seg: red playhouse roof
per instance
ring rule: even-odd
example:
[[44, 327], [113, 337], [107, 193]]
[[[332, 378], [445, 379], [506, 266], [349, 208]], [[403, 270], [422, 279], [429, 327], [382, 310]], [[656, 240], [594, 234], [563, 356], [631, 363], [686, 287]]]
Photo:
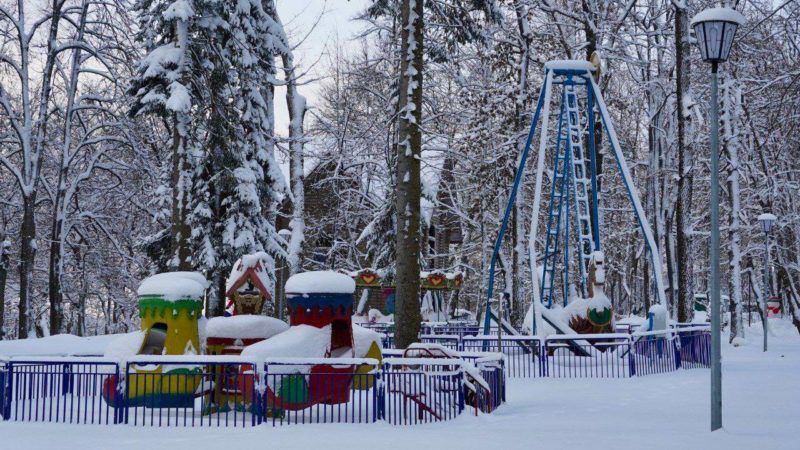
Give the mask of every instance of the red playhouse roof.
[[251, 281], [254, 287], [268, 300], [272, 300], [271, 294], [265, 285], [264, 279], [267, 277], [266, 271], [264, 269], [260, 258], [250, 258], [245, 257], [236, 262], [230, 276], [227, 281], [227, 286], [226, 297], [231, 298], [234, 293], [247, 281]]

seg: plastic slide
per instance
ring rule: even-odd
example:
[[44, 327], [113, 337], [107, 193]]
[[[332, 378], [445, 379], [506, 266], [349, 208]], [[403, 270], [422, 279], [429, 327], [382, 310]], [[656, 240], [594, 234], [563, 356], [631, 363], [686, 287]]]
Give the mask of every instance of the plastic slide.
[[[556, 330], [558, 334], [564, 334], [573, 335], [578, 334], [557, 316], [555, 312], [545, 307], [541, 307], [536, 310], [541, 313], [542, 319], [545, 321]], [[586, 346], [591, 345], [589, 342], [582, 340], [567, 340], [568, 343], [577, 356], [591, 356], [586, 349]]]

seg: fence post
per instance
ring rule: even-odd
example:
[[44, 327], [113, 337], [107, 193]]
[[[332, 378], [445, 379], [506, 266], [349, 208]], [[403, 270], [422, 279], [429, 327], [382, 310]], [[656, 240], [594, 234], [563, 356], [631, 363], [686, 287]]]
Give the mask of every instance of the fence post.
[[635, 359], [634, 355], [635, 351], [635, 342], [633, 337], [629, 337], [629, 348], [628, 352], [629, 362], [629, 376], [632, 377], [636, 375]]
[[10, 383], [10, 379], [9, 370], [10, 363], [6, 362], [2, 362], [2, 367], [0, 371], [0, 417], [4, 420], [8, 420], [8, 412], [7, 401], [9, 405], [11, 396], [9, 392], [7, 392], [7, 387]]
[[260, 364], [252, 364], [253, 373], [250, 384], [252, 398], [250, 399], [251, 409], [251, 426], [259, 425], [263, 422], [261, 410], [262, 412], [260, 397], [258, 387], [257, 379], [260, 380], [263, 375], [260, 374], [261, 370]]
[[548, 351], [546, 337], [545, 340], [539, 340], [539, 346], [540, 370], [540, 377], [549, 377], [549, 371], [547, 353]]
[[680, 333], [676, 332], [674, 339], [674, 343], [673, 343], [675, 354], [675, 366], [677, 370], [682, 368], [682, 357], [681, 355], [682, 349]]
[[[458, 375], [460, 389], [458, 389], [458, 416], [464, 411], [465, 404], [464, 393], [465, 380], [464, 379], [464, 371], [463, 367], [459, 366], [460, 368]], [[476, 403], [477, 401], [477, 391], [476, 393]]]
[[384, 412], [385, 414], [385, 399], [383, 381], [381, 374], [386, 367], [376, 366], [374, 387], [373, 392], [373, 423], [381, 420], [385, 419]]

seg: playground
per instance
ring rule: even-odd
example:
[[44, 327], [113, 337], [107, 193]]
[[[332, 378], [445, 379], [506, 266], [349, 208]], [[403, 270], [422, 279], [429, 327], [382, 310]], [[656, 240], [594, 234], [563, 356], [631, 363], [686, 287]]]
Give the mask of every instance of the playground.
[[[712, 362], [710, 325], [704, 321], [677, 323], [668, 312], [659, 252], [595, 78], [600, 65], [581, 61], [551, 61], [545, 65], [545, 77], [489, 266], [487, 297], [481, 312], [451, 311], [448, 304], [465, 282], [463, 272], [420, 272], [422, 328], [416, 344], [395, 349], [394, 283], [376, 270], [303, 272], [292, 275], [281, 288], [286, 298], [274, 299], [268, 272], [270, 257], [263, 253], [242, 256], [233, 266], [225, 284], [225, 317], [204, 318], [204, 301], [210, 282], [199, 272], [164, 272], [142, 279], [137, 291], [141, 330], [125, 334], [88, 338], [60, 335], [33, 341], [14, 341], [0, 345], [0, 430], [10, 429], [14, 447], [40, 445], [74, 424], [103, 426], [89, 436], [71, 437], [84, 446], [123, 448], [152, 440], [153, 445], [180, 450], [187, 433], [203, 433], [207, 444], [226, 445], [231, 435], [238, 445], [254, 445], [266, 436], [276, 445], [311, 447], [323, 432], [337, 448], [356, 439], [366, 442], [379, 438], [392, 449], [400, 426], [407, 426], [419, 445], [519, 448], [536, 444], [547, 448], [579, 446], [590, 440], [610, 446], [748, 448], [770, 433], [772, 449], [791, 441], [786, 425], [797, 420], [798, 389], [786, 389], [799, 368], [800, 347], [781, 340], [767, 357], [757, 358], [753, 344], [737, 352], [730, 346], [726, 392], [737, 413], [729, 420], [739, 434], [706, 434], [706, 383]], [[622, 317], [606, 295], [606, 266], [595, 155], [595, 123], [601, 126], [627, 194], [653, 274], [654, 302], [642, 316]], [[532, 297], [521, 329], [513, 326], [494, 285], [497, 259], [536, 135], [539, 139], [535, 177], [534, 210], [529, 251]], [[792, 334], [787, 321], [776, 318], [770, 327], [777, 336]], [[688, 431], [677, 438], [666, 433], [665, 423]], [[758, 340], [759, 327], [747, 330], [750, 342]], [[768, 414], [748, 407], [755, 397]], [[332, 433], [319, 425], [347, 424]], [[367, 307], [380, 298], [382, 310]], [[536, 236], [543, 236], [544, 249], [538, 249]], [[548, 220], [539, 224], [540, 210]], [[261, 314], [279, 310], [276, 317]]]
[[769, 439], [768, 448], [778, 450], [795, 448], [794, 424], [800, 419], [798, 385], [794, 375], [800, 371], [800, 350], [789, 324], [773, 321], [774, 349], [764, 358], [759, 349], [760, 330], [757, 326], [747, 329], [747, 345], [738, 348], [723, 346], [726, 369], [724, 393], [726, 401], [726, 426], [722, 433], [708, 434], [707, 370], [687, 371], [632, 380], [592, 379], [509, 379], [507, 390], [509, 401], [491, 415], [466, 414], [453, 421], [417, 426], [410, 428], [378, 423], [368, 426], [360, 425], [305, 424], [299, 427], [255, 427], [233, 430], [227, 428], [143, 427], [96, 426], [88, 428], [52, 423], [0, 422], [0, 433], [8, 448], [66, 448], [70, 447], [130, 449], [161, 447], [175, 450], [229, 447], [257, 447], [267, 442], [279, 448], [317, 448], [322, 435], [327, 448], [351, 448], [356, 443], [380, 442], [380, 448], [399, 449], [425, 445], [434, 448], [489, 448], [497, 446], [509, 449], [530, 448], [533, 443], [544, 448], [573, 448], [591, 442], [601, 448], [642, 446], [653, 449], [691, 448], [730, 449], [764, 448], [765, 439]]

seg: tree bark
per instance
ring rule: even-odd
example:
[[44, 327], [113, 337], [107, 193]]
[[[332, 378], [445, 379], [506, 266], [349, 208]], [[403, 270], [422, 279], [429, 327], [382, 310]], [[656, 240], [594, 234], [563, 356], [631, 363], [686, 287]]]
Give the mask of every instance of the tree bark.
[[9, 253], [10, 242], [6, 241], [6, 237], [4, 234], [0, 236], [0, 340], [3, 340], [4, 335], [5, 306], [5, 294], [9, 263], [10, 256]]
[[398, 110], [398, 126], [396, 207], [397, 221], [396, 246], [397, 250], [396, 273], [396, 327], [395, 341], [397, 348], [405, 348], [418, 340], [421, 319], [419, 298], [420, 288], [420, 206], [421, 190], [420, 173], [422, 101], [423, 61], [423, 0], [404, 0], [402, 5], [401, 56]]
[[287, 259], [290, 276], [300, 271], [303, 259], [305, 225], [304, 218], [305, 214], [304, 169], [304, 118], [307, 110], [306, 99], [297, 92], [297, 82], [293, 56], [291, 53], [282, 55], [285, 77], [287, 85], [286, 98], [290, 121], [289, 128], [290, 180], [293, 199], [292, 206], [292, 217], [290, 223], [291, 234]]
[[678, 322], [687, 322], [691, 319], [694, 290], [692, 275], [692, 240], [691, 236], [692, 222], [693, 149], [687, 142], [687, 119], [684, 113], [686, 107], [684, 98], [689, 92], [689, 83], [691, 67], [689, 62], [688, 21], [687, 10], [675, 2], [676, 98], [678, 170], [678, 199], [676, 207], [676, 254], [678, 278]]

